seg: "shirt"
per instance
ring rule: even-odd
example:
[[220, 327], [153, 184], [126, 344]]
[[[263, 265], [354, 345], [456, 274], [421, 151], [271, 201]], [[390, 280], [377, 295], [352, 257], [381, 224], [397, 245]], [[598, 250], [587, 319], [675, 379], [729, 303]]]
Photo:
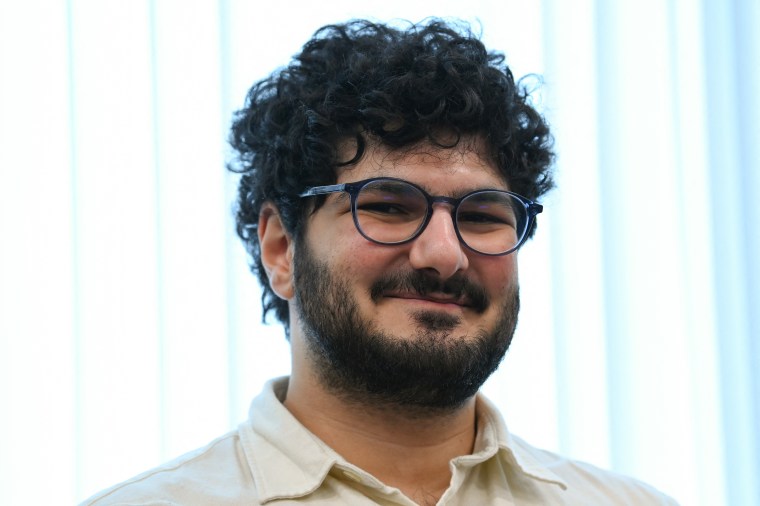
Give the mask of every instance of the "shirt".
[[[268, 382], [261, 394], [252, 402], [249, 419], [234, 430], [204, 447], [103, 491], [81, 504], [89, 506], [124, 505], [258, 505], [281, 506], [301, 504], [316, 505], [415, 505], [413, 501], [396, 488], [388, 486], [343, 458], [303, 426], [281, 403], [287, 391], [288, 377]], [[474, 453], [455, 458], [449, 463], [452, 474], [450, 486], [437, 503], [442, 506], [465, 505], [675, 505], [673, 500], [649, 486], [633, 479], [534, 448], [509, 432], [500, 414], [484, 396], [477, 394], [476, 406], [478, 424]]]

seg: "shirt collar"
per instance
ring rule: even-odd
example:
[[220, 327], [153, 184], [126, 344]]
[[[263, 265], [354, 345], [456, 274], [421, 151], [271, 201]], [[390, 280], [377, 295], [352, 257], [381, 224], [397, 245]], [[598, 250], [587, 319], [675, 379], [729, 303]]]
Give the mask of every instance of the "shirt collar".
[[249, 420], [240, 425], [241, 443], [262, 503], [276, 499], [293, 498], [305, 496], [317, 490], [334, 464], [341, 459], [340, 456], [298, 422], [282, 403], [288, 386], [288, 377], [283, 377], [268, 381], [261, 394], [254, 399], [249, 411]]
[[[262, 503], [277, 499], [296, 498], [308, 495], [318, 489], [335, 464], [350, 465], [339, 455], [302, 425], [282, 404], [288, 385], [288, 377], [268, 381], [261, 394], [252, 402], [249, 414], [249, 420], [241, 424], [239, 430], [243, 450]], [[475, 451], [472, 455], [458, 457], [457, 461], [474, 465], [494, 457], [505, 459], [505, 463], [531, 478], [557, 485], [567, 490], [567, 484], [515, 441], [509, 432], [498, 410], [483, 395], [478, 394], [476, 401], [478, 428]]]
[[540, 462], [533, 454], [526, 450], [508, 430], [506, 424], [498, 410], [484, 395], [478, 394], [476, 401], [476, 409], [478, 420], [478, 435], [476, 440], [474, 456], [481, 454], [485, 456], [489, 456], [498, 453], [500, 458], [505, 459], [508, 465], [519, 470], [527, 476], [537, 480], [558, 485], [565, 491], [568, 487], [566, 482]]

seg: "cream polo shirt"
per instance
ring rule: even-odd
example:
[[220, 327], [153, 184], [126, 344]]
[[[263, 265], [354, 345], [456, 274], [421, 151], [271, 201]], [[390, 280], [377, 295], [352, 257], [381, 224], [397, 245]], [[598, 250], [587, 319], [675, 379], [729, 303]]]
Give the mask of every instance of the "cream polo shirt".
[[[416, 505], [397, 489], [386, 485], [344, 459], [299, 423], [282, 404], [287, 388], [287, 377], [269, 382], [250, 407], [250, 418], [236, 430], [197, 450], [97, 494], [82, 504], [93, 506], [118, 505], [261, 505], [280, 506], [300, 504], [319, 505]], [[641, 482], [582, 463], [568, 460], [548, 452], [536, 449], [509, 433], [500, 415], [486, 398], [479, 394], [476, 404], [478, 427], [474, 454], [454, 458], [450, 463], [452, 474], [451, 485], [437, 504], [442, 505], [675, 505], [673, 500]]]

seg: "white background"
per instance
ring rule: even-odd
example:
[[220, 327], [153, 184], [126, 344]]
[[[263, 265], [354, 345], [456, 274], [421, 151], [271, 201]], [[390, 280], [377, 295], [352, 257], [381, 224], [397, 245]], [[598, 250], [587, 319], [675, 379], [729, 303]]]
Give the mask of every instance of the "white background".
[[211, 440], [245, 420], [248, 403], [267, 378], [288, 373], [288, 347], [280, 327], [261, 325], [259, 290], [233, 231], [234, 176], [224, 171], [230, 118], [252, 83], [288, 61], [319, 26], [356, 17], [422, 19], [431, 15], [479, 20], [487, 45], [503, 51], [516, 76], [536, 72], [545, 80], [535, 99], [556, 134], [558, 189], [547, 197], [537, 237], [520, 252], [523, 312], [512, 350], [484, 390], [503, 410], [511, 430], [534, 444], [644, 479], [688, 505], [759, 504], [760, 347], [760, 250], [759, 57], [760, 9], [756, 2], [580, 0], [431, 2], [387, 0], [376, 5], [345, 1], [321, 2], [186, 1], [0, 0], [0, 505], [70, 503]]

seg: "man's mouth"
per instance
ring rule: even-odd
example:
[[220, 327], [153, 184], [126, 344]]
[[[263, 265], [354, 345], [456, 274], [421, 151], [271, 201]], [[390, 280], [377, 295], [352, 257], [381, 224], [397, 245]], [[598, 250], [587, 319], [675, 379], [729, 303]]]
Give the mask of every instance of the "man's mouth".
[[391, 291], [383, 293], [383, 297], [390, 298], [425, 301], [439, 304], [450, 305], [454, 305], [464, 307], [472, 307], [473, 304], [465, 296], [456, 296], [451, 294], [437, 293], [424, 294], [413, 292], [408, 292]]
[[410, 301], [419, 301], [438, 304], [442, 307], [449, 305], [471, 309], [479, 313], [483, 313], [489, 305], [489, 298], [482, 286], [471, 281], [464, 276], [457, 276], [444, 281], [419, 271], [412, 271], [407, 273], [397, 273], [385, 276], [374, 283], [370, 290], [370, 297], [376, 302], [383, 298], [406, 299]]

